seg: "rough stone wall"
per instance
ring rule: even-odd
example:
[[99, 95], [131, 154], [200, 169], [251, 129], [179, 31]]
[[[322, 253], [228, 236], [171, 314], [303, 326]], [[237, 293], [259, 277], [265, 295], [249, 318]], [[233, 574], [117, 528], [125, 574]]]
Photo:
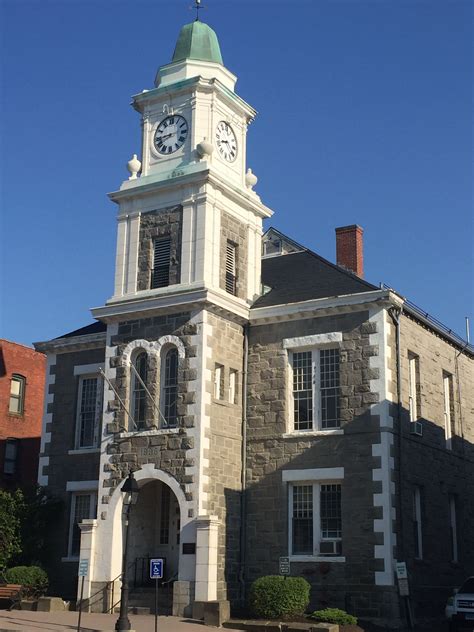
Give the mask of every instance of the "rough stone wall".
[[74, 375], [74, 366], [93, 364], [104, 362], [105, 348], [94, 349], [58, 354], [56, 358], [56, 365], [52, 368], [55, 373], [55, 383], [49, 387], [54, 396], [53, 403], [48, 405], [48, 412], [52, 412], [52, 422], [46, 425], [46, 432], [51, 432], [51, 442], [45, 444], [44, 456], [49, 456], [49, 465], [42, 469], [48, 477], [48, 493], [63, 501], [63, 511], [58, 515], [51, 536], [55, 544], [49, 570], [52, 593], [74, 599], [76, 592], [78, 562], [62, 562], [61, 557], [67, 557], [71, 503], [72, 494], [66, 491], [67, 481], [97, 481], [99, 477], [99, 450], [68, 455], [68, 451], [73, 449], [75, 444], [76, 418], [79, 377]]
[[240, 298], [245, 298], [247, 289], [248, 242], [247, 241], [247, 230], [244, 224], [228, 214], [222, 211], [221, 220], [220, 265], [220, 288], [225, 290], [226, 270], [226, 249], [228, 240], [237, 246], [236, 251], [236, 296]]
[[[474, 372], [474, 359], [450, 343], [408, 316], [401, 316], [401, 369], [403, 437], [401, 459], [403, 485], [402, 492], [403, 514], [403, 544], [416, 611], [421, 613], [441, 614], [448, 595], [474, 570], [474, 497], [472, 490], [474, 475], [474, 400], [473, 396]], [[408, 355], [410, 351], [419, 357], [420, 401], [422, 436], [411, 434], [409, 416], [409, 384]], [[453, 375], [454, 415], [452, 449], [448, 450], [445, 442], [443, 371]], [[413, 508], [413, 494], [416, 486], [421, 488], [423, 560], [415, 559]], [[450, 495], [456, 498], [458, 550], [458, 563], [452, 562], [449, 504]]]
[[151, 277], [153, 269], [154, 247], [153, 243], [155, 238], [170, 237], [170, 285], [180, 283], [180, 263], [181, 243], [182, 221], [182, 210], [180, 206], [174, 208], [142, 214], [140, 218], [139, 247], [137, 281], [137, 291], [151, 289]]
[[[345, 475], [342, 485], [342, 553], [347, 559], [343, 563], [329, 562], [291, 563], [292, 575], [303, 575], [312, 585], [312, 605], [319, 608], [327, 605], [349, 609], [361, 616], [377, 618], [396, 618], [398, 614], [396, 590], [392, 587], [374, 586], [374, 572], [382, 570], [383, 560], [374, 560], [374, 546], [381, 543], [379, 534], [374, 534], [374, 519], [381, 519], [381, 507], [374, 507], [372, 494], [381, 492], [381, 482], [372, 480], [372, 469], [379, 466], [380, 458], [372, 456], [372, 444], [380, 444], [379, 417], [371, 415], [371, 404], [378, 402], [378, 394], [370, 392], [370, 380], [378, 378], [378, 370], [369, 368], [369, 358], [379, 352], [378, 347], [370, 344], [369, 335], [375, 332], [375, 324], [368, 321], [368, 313], [361, 312], [250, 327], [248, 381], [247, 522], [246, 578], [248, 583], [261, 575], [278, 573], [278, 558], [288, 555], [288, 488], [282, 481], [282, 471], [324, 467], [344, 467]], [[302, 433], [285, 436], [291, 414], [288, 403], [289, 377], [287, 352], [282, 345], [282, 339], [341, 330], [343, 338], [340, 348], [341, 424], [344, 434], [307, 436]]]
[[[229, 599], [236, 601], [238, 594], [238, 584], [240, 537], [241, 480], [242, 470], [242, 405], [241, 390], [243, 351], [243, 332], [242, 327], [221, 317], [208, 313], [208, 322], [212, 327], [212, 336], [210, 340], [211, 353], [207, 360], [207, 369], [214, 378], [215, 363], [223, 365], [223, 398], [218, 400], [214, 398], [213, 380], [206, 382], [206, 389], [210, 396], [210, 403], [206, 412], [210, 417], [209, 483], [207, 487], [208, 495], [208, 514], [219, 516], [218, 585], [218, 599]], [[229, 374], [231, 369], [237, 371], [237, 392], [236, 403], [229, 402]]]
[[[161, 434], [155, 434], [120, 437], [120, 433], [128, 426], [127, 416], [118, 400], [113, 400], [109, 405], [109, 409], [115, 411], [115, 422], [108, 424], [107, 431], [112, 435], [112, 441], [107, 446], [107, 451], [111, 456], [110, 463], [105, 465], [110, 475], [105, 479], [102, 502], [106, 503], [116, 487], [131, 469], [136, 469], [147, 463], [154, 463], [156, 467], [168, 473], [176, 479], [185, 491], [185, 484], [194, 482], [185, 473], [185, 467], [191, 465], [185, 453], [194, 446], [194, 439], [187, 434], [187, 429], [194, 427], [196, 421], [193, 415], [188, 414], [187, 405], [195, 402], [196, 374], [189, 366], [189, 358], [194, 357], [196, 353], [196, 347], [191, 344], [191, 336], [196, 335], [196, 325], [189, 323], [190, 313], [178, 313], [170, 315], [123, 322], [119, 325], [118, 333], [112, 340], [112, 344], [117, 347], [117, 355], [111, 359], [111, 366], [117, 369], [116, 377], [114, 385], [120, 397], [128, 408], [130, 404], [130, 384], [129, 369], [123, 364], [122, 353], [129, 342], [140, 339], [157, 342], [162, 336], [173, 335], [179, 337], [185, 348], [185, 358], [178, 361], [178, 427]], [[155, 402], [160, 391], [159, 360], [148, 354], [149, 368], [147, 386]], [[149, 403], [147, 416], [150, 422], [158, 425], [157, 412]], [[186, 492], [187, 499], [191, 501], [191, 493]]]

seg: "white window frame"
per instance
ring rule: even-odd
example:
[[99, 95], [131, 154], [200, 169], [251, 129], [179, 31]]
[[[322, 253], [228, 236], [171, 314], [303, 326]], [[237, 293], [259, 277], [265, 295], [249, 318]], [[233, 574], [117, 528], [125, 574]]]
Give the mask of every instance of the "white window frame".
[[[288, 351], [288, 404], [289, 402], [288, 428], [287, 432], [292, 435], [297, 434], [343, 434], [340, 418], [338, 426], [327, 428], [322, 428], [321, 411], [321, 392], [318, 384], [320, 376], [320, 351], [328, 349], [340, 349], [342, 338], [342, 332], [331, 332], [324, 334], [316, 334], [303, 337], [283, 339], [283, 347]], [[312, 389], [313, 411], [312, 428], [301, 430], [294, 428], [294, 407], [293, 384], [293, 354], [306, 351], [312, 353]]]
[[418, 419], [418, 412], [419, 406], [417, 386], [417, 369], [419, 366], [419, 356], [410, 352], [408, 357], [409, 373], [409, 408], [410, 422], [416, 422]]
[[222, 392], [221, 385], [222, 378], [223, 376], [224, 366], [216, 363], [214, 371], [214, 379], [213, 392], [215, 400], [222, 400], [225, 394]]
[[451, 388], [452, 384], [453, 376], [447, 372], [443, 372], [443, 383], [444, 405], [444, 424], [446, 447], [448, 450], [452, 450], [452, 428], [451, 405], [452, 405], [451, 398]]
[[421, 498], [421, 487], [416, 486], [413, 491], [413, 516], [416, 523], [416, 531], [418, 543], [418, 555], [415, 554], [415, 559], [423, 559], [423, 550], [422, 527], [422, 521]]
[[455, 563], [459, 561], [457, 530], [456, 500], [456, 496], [450, 494], [449, 499], [450, 528], [451, 530], [451, 545], [452, 549], [451, 554], [452, 554], [451, 561]]
[[[103, 409], [103, 380], [100, 374], [95, 373], [85, 374], [79, 374], [77, 403], [76, 414], [76, 423], [75, 442], [74, 446], [75, 450], [93, 450], [99, 448], [101, 420]], [[88, 446], [81, 445], [80, 440], [82, 425], [81, 412], [84, 381], [88, 379], [96, 379], [97, 385], [95, 409], [94, 434], [93, 444]]]
[[237, 385], [237, 376], [238, 372], [234, 369], [230, 369], [229, 374], [229, 378], [228, 399], [229, 403], [234, 404], [236, 403]]
[[[25, 376], [18, 374], [13, 374], [10, 381], [10, 385], [9, 406], [8, 411], [10, 415], [20, 416], [24, 414], [25, 404], [26, 378]], [[18, 384], [19, 394], [13, 393], [13, 384]], [[15, 407], [19, 410], [12, 410], [12, 401], [17, 402]]]
[[97, 490], [82, 490], [80, 491], [71, 492], [71, 502], [69, 522], [68, 547], [68, 557], [65, 559], [79, 559], [80, 553], [76, 555], [72, 553], [72, 547], [74, 524], [74, 520], [76, 508], [76, 499], [79, 497], [88, 496], [90, 497], [89, 506], [89, 514], [88, 519], [96, 518], [97, 506]]
[[[288, 496], [288, 514], [287, 518], [288, 532], [288, 555], [291, 561], [298, 562], [309, 562], [322, 561], [332, 563], [338, 563], [345, 562], [346, 558], [342, 555], [338, 556], [323, 555], [319, 554], [319, 544], [321, 540], [320, 499], [320, 489], [321, 485], [330, 484], [335, 484], [343, 486], [344, 472], [344, 467], [338, 467], [334, 468], [320, 468], [301, 470], [282, 470], [282, 477], [283, 483], [287, 484]], [[294, 486], [311, 485], [313, 488], [313, 555], [292, 555], [292, 546], [293, 534], [292, 530], [293, 520], [293, 490]], [[342, 526], [342, 538], [328, 538], [327, 541], [343, 541], [343, 535], [344, 531]]]

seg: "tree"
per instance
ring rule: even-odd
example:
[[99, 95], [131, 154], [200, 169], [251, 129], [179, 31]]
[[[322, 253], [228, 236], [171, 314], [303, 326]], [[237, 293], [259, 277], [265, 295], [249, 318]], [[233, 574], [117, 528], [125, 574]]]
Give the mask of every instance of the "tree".
[[11, 492], [0, 490], [0, 574], [2, 574], [7, 566], [8, 562], [16, 555], [20, 554], [22, 549], [21, 542], [21, 515], [25, 507], [25, 501], [22, 491], [18, 490]]
[[42, 567], [47, 567], [51, 557], [53, 544], [51, 535], [58, 520], [59, 515], [63, 508], [63, 502], [49, 495], [43, 487], [37, 487], [23, 491], [25, 503], [19, 509], [18, 515], [20, 522], [21, 552], [15, 555], [11, 562], [17, 565], [38, 565]]

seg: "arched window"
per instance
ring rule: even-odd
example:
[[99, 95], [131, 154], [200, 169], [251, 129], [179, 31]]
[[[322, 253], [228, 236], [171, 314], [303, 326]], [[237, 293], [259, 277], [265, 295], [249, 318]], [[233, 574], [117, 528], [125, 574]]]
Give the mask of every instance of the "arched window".
[[161, 426], [167, 428], [177, 426], [177, 406], [178, 384], [178, 351], [176, 347], [172, 347], [165, 353], [162, 364], [161, 379], [161, 400], [160, 404], [161, 418]]
[[147, 382], [147, 352], [141, 352], [134, 358], [131, 379], [132, 388], [131, 391], [131, 413], [136, 425], [137, 425], [138, 429], [143, 429], [146, 425], [146, 404], [147, 394], [144, 386]]

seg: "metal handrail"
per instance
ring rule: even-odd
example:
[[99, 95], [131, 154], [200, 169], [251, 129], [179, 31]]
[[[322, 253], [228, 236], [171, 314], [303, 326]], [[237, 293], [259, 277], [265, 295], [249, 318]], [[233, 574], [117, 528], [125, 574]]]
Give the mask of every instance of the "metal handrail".
[[[414, 303], [408, 299], [404, 298], [404, 307], [408, 307], [408, 311], [410, 311], [415, 315], [422, 319], [432, 326], [439, 330], [449, 337], [457, 344], [463, 347], [471, 353], [474, 353], [474, 345], [469, 343], [460, 335], [453, 330], [449, 328], [440, 321]], [[392, 290], [393, 288], [385, 283], [381, 283], [382, 289]]]
[[[122, 572], [113, 579], [106, 582], [104, 586], [88, 597], [82, 600], [79, 600], [78, 605], [81, 606], [84, 601], [88, 601], [89, 606], [93, 598], [100, 594], [103, 594], [104, 590], [108, 590], [111, 584], [112, 586], [112, 603], [114, 598], [114, 590], [115, 582], [122, 577]], [[113, 612], [113, 608], [121, 601], [119, 600], [116, 604], [112, 604], [111, 608], [108, 608], [106, 613]], [[136, 562], [134, 560], [128, 565], [127, 570]]]

